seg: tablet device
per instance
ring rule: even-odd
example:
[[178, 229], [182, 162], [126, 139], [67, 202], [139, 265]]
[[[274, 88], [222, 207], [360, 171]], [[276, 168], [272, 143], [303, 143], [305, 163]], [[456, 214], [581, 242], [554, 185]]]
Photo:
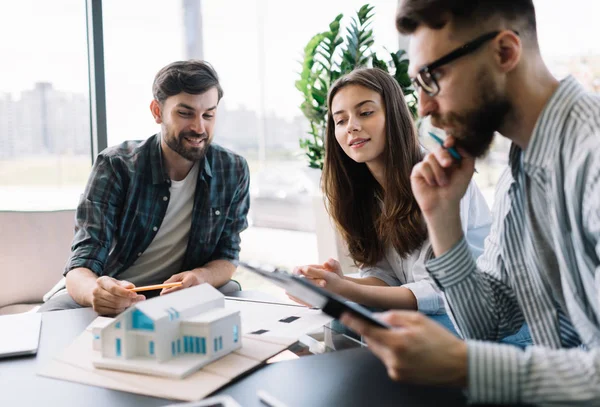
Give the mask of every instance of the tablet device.
[[39, 313], [23, 313], [0, 316], [0, 358], [35, 354], [38, 348], [41, 328], [41, 319], [42, 315]]
[[242, 262], [238, 263], [243, 267], [267, 279], [276, 285], [285, 289], [291, 295], [314, 307], [319, 308], [325, 313], [335, 318], [340, 318], [344, 312], [349, 312], [378, 327], [383, 328], [390, 328], [390, 326], [374, 317], [371, 311], [362, 306], [350, 302], [346, 299], [336, 294], [330, 292], [314, 284], [304, 277], [294, 275], [284, 270]]

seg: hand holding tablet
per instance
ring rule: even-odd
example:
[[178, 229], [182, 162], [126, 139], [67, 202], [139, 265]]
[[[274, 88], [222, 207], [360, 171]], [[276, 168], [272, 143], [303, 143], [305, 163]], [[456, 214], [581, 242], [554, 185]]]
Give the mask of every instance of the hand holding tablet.
[[293, 275], [291, 273], [277, 269], [270, 270], [260, 266], [243, 262], [239, 262], [243, 267], [267, 279], [276, 285], [285, 289], [288, 294], [311, 306], [321, 309], [325, 313], [335, 318], [339, 319], [344, 312], [349, 312], [376, 326], [383, 328], [391, 328], [387, 324], [375, 318], [369, 310], [338, 295], [330, 292], [310, 282], [308, 279]]

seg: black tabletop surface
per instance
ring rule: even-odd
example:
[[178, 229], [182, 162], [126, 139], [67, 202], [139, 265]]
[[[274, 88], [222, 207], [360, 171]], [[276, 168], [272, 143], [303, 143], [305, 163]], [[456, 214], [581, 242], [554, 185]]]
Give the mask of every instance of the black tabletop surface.
[[[402, 406], [464, 405], [465, 401], [461, 391], [395, 383], [389, 379], [382, 363], [365, 348], [355, 348], [341, 351], [302, 357], [298, 359], [266, 365], [254, 370], [231, 383], [214, 394], [228, 394], [243, 406], [263, 406], [257, 396], [257, 390], [262, 389], [289, 406], [385, 406], [389, 405]], [[38, 376], [36, 372], [39, 366], [48, 362], [72, 342], [97, 315], [90, 308], [43, 313], [39, 353], [35, 356], [6, 359], [0, 359], [0, 406], [79, 406], [161, 406], [172, 403], [172, 401], [117, 391]]]

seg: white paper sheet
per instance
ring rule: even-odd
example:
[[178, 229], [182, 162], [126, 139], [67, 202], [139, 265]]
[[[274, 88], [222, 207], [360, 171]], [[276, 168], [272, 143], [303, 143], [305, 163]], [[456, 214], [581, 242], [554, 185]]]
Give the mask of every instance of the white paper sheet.
[[[318, 309], [312, 309], [302, 306], [283, 304], [265, 303], [249, 300], [233, 298], [227, 298], [225, 302], [225, 307], [231, 309], [239, 310], [241, 315], [242, 323], [242, 332], [246, 334], [261, 330], [267, 330], [260, 336], [269, 337], [292, 338], [297, 339], [305, 334], [317, 331], [333, 319]], [[297, 318], [290, 322], [282, 322], [288, 318]]]

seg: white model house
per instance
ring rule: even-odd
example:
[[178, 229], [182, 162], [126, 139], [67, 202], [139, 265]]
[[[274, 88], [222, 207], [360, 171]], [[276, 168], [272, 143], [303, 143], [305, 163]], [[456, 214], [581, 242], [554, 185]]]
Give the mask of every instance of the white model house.
[[144, 301], [129, 308], [104, 327], [94, 329], [94, 349], [101, 351], [101, 357], [94, 359], [94, 365], [99, 368], [119, 370], [175, 378], [183, 378], [211, 362], [241, 347], [241, 323], [239, 311], [225, 309], [224, 296], [216, 289], [208, 284], [203, 284]]

